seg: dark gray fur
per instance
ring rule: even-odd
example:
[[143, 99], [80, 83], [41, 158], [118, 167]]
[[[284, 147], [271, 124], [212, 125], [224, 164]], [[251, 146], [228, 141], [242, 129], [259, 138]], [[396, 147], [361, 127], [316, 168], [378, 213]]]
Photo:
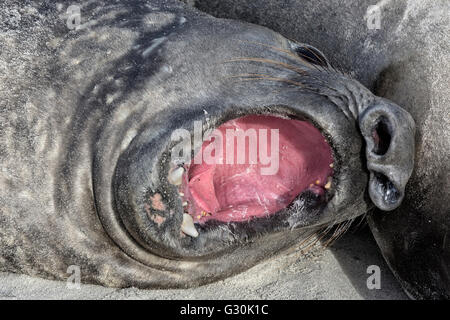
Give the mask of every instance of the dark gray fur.
[[[379, 95], [395, 102], [411, 114], [416, 122], [415, 151], [415, 168], [406, 189], [405, 198], [401, 207], [388, 214], [377, 210], [369, 216], [370, 226], [387, 262], [411, 298], [450, 298], [450, 174], [450, 86], [450, 2], [429, 0], [419, 1], [373, 1], [369, 0], [357, 1], [323, 0], [279, 1], [225, 0], [194, 0], [196, 7], [215, 16], [243, 20], [268, 27], [289, 38], [308, 43], [321, 49], [332, 63], [339, 65], [345, 71], [352, 72], [359, 81]], [[381, 24], [379, 30], [367, 28], [366, 14], [369, 5], [379, 4], [381, 12]]]
[[[384, 210], [391, 210], [398, 206], [405, 195], [404, 188], [413, 167], [414, 122], [409, 114], [392, 102], [375, 96], [358, 82], [329, 65], [318, 50], [318, 58], [303, 59], [300, 54], [314, 49], [293, 42], [266, 28], [237, 21], [216, 19], [175, 1], [87, 1], [82, 4], [82, 18], [87, 28], [69, 31], [62, 15], [70, 3], [63, 3], [59, 11], [53, 3], [44, 1], [25, 3], [7, 1], [2, 3], [0, 67], [5, 70], [0, 79], [0, 136], [2, 171], [0, 177], [0, 269], [65, 280], [68, 265], [81, 266], [82, 281], [112, 286], [165, 287], [195, 286], [220, 279], [248, 268], [321, 229], [363, 214], [375, 205]], [[241, 224], [204, 226], [196, 239], [180, 235], [182, 207], [176, 189], [167, 182], [169, 141], [171, 132], [178, 128], [191, 128], [194, 120], [201, 120], [213, 127], [228, 119], [249, 113], [272, 113], [309, 119], [322, 131], [333, 148], [336, 164], [333, 186], [325, 199], [317, 200], [304, 193], [288, 208], [273, 218]], [[391, 138], [389, 151], [375, 157], [371, 134], [381, 117], [387, 121]], [[161, 195], [166, 210], [145, 211], [150, 196]], [[295, 70], [271, 63], [234, 59], [243, 57], [270, 59], [295, 66]], [[250, 79], [241, 75], [250, 73], [268, 74], [274, 78], [289, 80]], [[393, 199], [385, 193], [392, 188], [397, 192]], [[161, 224], [151, 219], [156, 214], [164, 220]]]

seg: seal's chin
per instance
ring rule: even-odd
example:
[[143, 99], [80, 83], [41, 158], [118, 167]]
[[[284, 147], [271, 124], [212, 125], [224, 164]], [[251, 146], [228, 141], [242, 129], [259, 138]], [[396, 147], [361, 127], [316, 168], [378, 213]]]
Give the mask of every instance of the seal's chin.
[[324, 195], [331, 185], [333, 170], [333, 162], [332, 149], [320, 131], [311, 123], [305, 120], [290, 119], [269, 115], [248, 115], [243, 117], [227, 121], [217, 128], [205, 141], [191, 163], [172, 172], [173, 177], [184, 169], [180, 191], [185, 213], [191, 215], [194, 222], [203, 224], [211, 220], [227, 223], [232, 222], [243, 222], [272, 215], [287, 207], [302, 193], [312, 193], [318, 201], [324, 201]]

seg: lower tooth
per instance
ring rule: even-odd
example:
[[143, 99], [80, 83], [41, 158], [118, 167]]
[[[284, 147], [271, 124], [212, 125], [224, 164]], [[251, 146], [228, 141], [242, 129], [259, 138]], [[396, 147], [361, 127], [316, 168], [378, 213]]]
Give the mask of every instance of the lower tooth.
[[182, 232], [186, 234], [187, 235], [194, 237], [198, 237], [199, 234], [195, 227], [193, 222], [193, 218], [188, 214], [184, 213], [183, 216], [183, 221], [181, 227]]
[[332, 178], [330, 177], [328, 177], [328, 180], [324, 187], [325, 189], [329, 189], [331, 188]]

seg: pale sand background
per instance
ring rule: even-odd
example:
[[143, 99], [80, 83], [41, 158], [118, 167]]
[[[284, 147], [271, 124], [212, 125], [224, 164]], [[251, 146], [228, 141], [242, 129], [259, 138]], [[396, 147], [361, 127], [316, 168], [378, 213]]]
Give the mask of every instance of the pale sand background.
[[[0, 273], [0, 299], [184, 299], [407, 299], [386, 265], [368, 229], [364, 228], [352, 233], [346, 234], [329, 249], [316, 248], [305, 257], [299, 250], [295, 248], [232, 278], [198, 288], [183, 290], [141, 290], [134, 288], [120, 289], [108, 288], [92, 285], [82, 285], [80, 290], [66, 288], [66, 282], [52, 281], [21, 275], [6, 273]], [[368, 275], [365, 271], [369, 265], [378, 265], [381, 269], [381, 290], [367, 290], [366, 282]]]

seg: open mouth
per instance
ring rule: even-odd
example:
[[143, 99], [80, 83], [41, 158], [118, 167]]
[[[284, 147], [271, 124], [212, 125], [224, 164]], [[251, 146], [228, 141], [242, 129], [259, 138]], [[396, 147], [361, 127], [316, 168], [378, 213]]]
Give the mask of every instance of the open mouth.
[[333, 170], [333, 152], [325, 137], [313, 124], [305, 120], [289, 119], [270, 115], [249, 115], [225, 122], [214, 131], [204, 142], [191, 163], [176, 169], [182, 180], [179, 190], [183, 203], [185, 213], [189, 214], [196, 223], [202, 224], [210, 220], [225, 222], [240, 222], [272, 215], [289, 206], [302, 192], [309, 191], [322, 198], [331, 185]]
[[[330, 127], [320, 118], [321, 114], [294, 112], [282, 106], [258, 113], [247, 113], [235, 111], [227, 115], [222, 112], [218, 115], [210, 112], [207, 120], [193, 121], [193, 125], [178, 130], [143, 131], [130, 145], [117, 161], [113, 182], [115, 212], [131, 238], [148, 250], [164, 257], [201, 259], [213, 256], [263, 235], [272, 237], [285, 230], [297, 229], [301, 233], [334, 219], [333, 211], [329, 210], [330, 203], [334, 210], [340, 206], [335, 197], [342, 160], [339, 156], [339, 146], [332, 137], [340, 135], [335, 126]], [[288, 234], [294, 242], [294, 233]]]

